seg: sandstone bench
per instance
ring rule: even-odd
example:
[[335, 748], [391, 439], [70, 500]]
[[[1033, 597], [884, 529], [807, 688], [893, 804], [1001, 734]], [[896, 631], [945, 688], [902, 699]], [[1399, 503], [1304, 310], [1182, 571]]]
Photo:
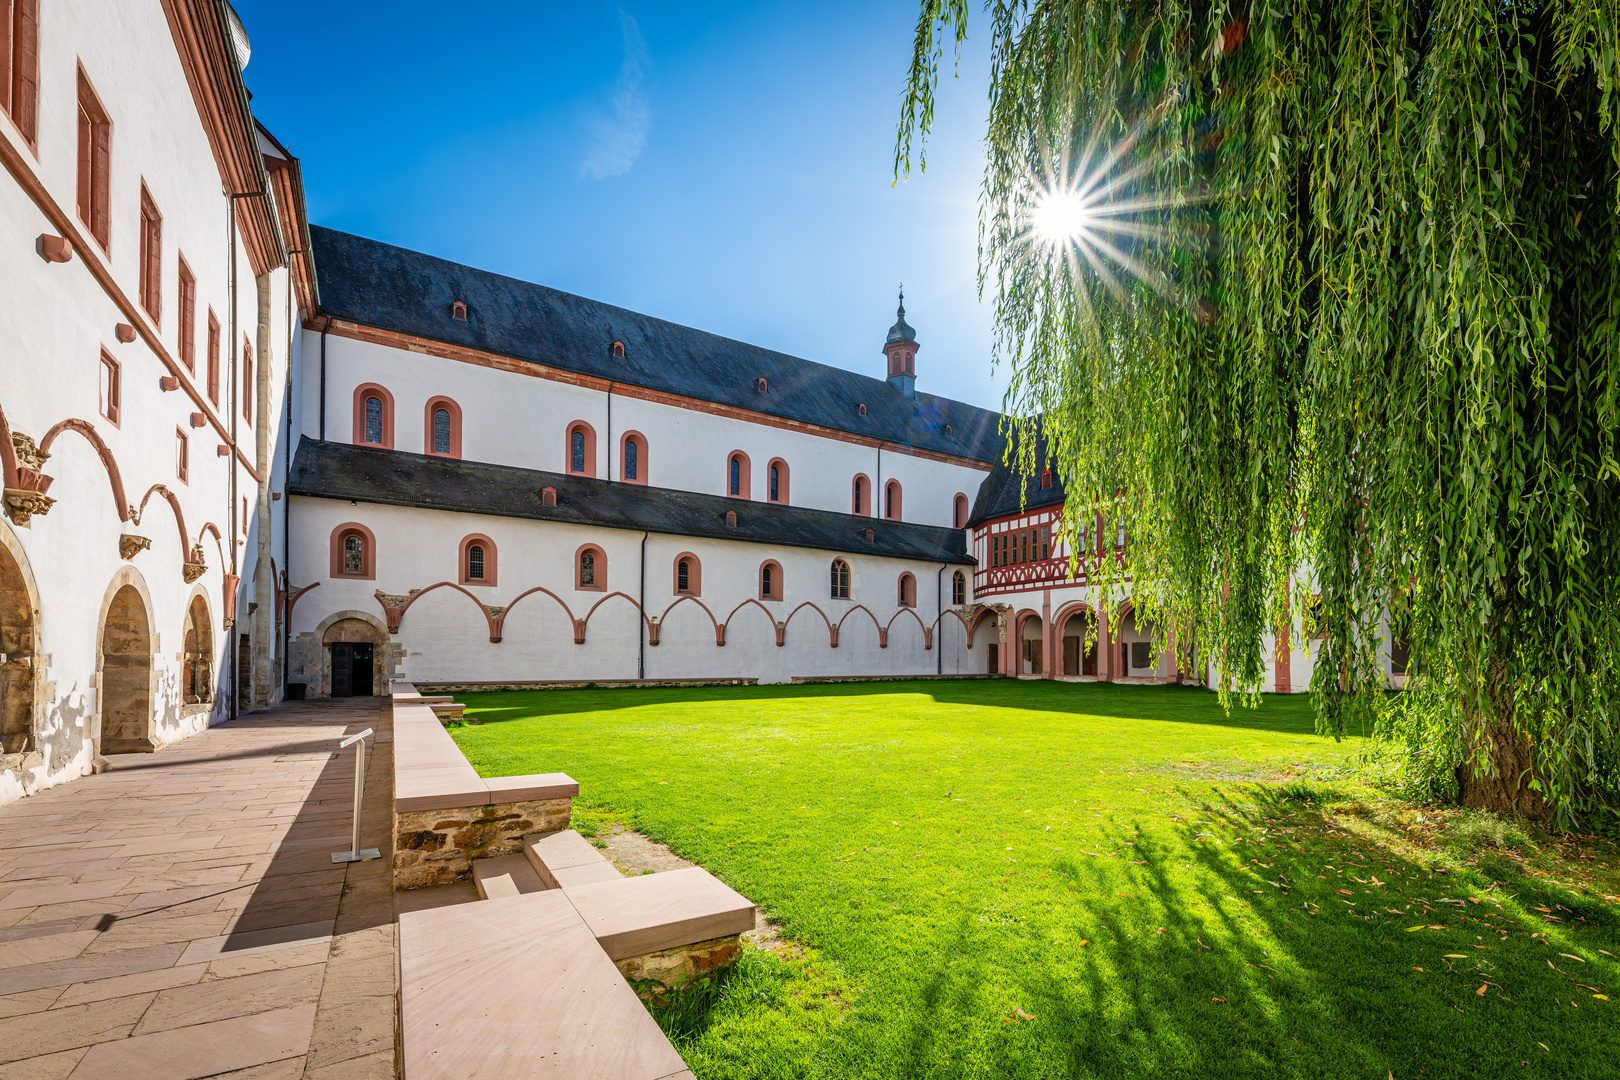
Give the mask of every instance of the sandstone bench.
[[473, 858], [519, 853], [523, 835], [565, 828], [571, 819], [572, 800], [578, 793], [578, 784], [563, 773], [484, 778], [469, 764], [428, 704], [409, 682], [392, 683], [394, 773], [394, 885], [400, 890], [467, 879]]
[[405, 1080], [453, 1080], [545, 1077], [557, 1080], [691, 1080], [692, 1074], [562, 890], [548, 891], [401, 914], [399, 918], [402, 1059]]
[[[732, 960], [740, 949], [740, 934], [755, 926], [754, 904], [699, 867], [626, 878], [567, 823], [578, 785], [562, 774], [482, 779], [408, 684], [395, 683], [396, 827], [439, 818], [431, 832], [450, 836], [483, 900], [399, 914], [400, 1027], [404, 1077], [410, 1080], [547, 1076], [563, 1080], [692, 1080], [692, 1075], [642, 1003]], [[394, 876], [430, 882], [432, 873], [459, 877], [459, 863], [441, 847], [396, 867]], [[560, 824], [521, 834], [516, 852], [504, 853], [510, 830], [534, 817], [517, 797], [562, 803]], [[458, 843], [462, 833], [492, 829], [501, 839], [470, 846]]]

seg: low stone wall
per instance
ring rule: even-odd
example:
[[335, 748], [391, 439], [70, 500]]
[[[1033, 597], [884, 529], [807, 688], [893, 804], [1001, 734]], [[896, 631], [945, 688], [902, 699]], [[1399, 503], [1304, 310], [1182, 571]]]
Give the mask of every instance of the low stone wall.
[[672, 688], [722, 686], [749, 686], [758, 684], [758, 678], [731, 677], [727, 678], [639, 679], [610, 679], [472, 682], [468, 681], [439, 682], [415, 684], [420, 692], [426, 694], [445, 694], [499, 691], [569, 689]]
[[614, 963], [643, 1000], [664, 1004], [674, 994], [693, 980], [734, 962], [742, 950], [741, 935], [732, 935], [639, 956], [625, 958]]
[[565, 829], [570, 824], [572, 799], [559, 799], [491, 804], [463, 808], [402, 811], [394, 814], [395, 836], [393, 873], [395, 889], [410, 889], [465, 880], [471, 877], [471, 859], [520, 853], [523, 835]]

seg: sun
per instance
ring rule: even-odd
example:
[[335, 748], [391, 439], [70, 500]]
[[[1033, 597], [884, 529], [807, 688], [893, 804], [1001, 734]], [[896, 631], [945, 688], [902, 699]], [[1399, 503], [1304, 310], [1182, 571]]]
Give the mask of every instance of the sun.
[[1082, 235], [1095, 218], [1095, 214], [1085, 198], [1070, 189], [1044, 193], [1036, 203], [1030, 219], [1035, 231], [1043, 240], [1053, 244], [1069, 242]]

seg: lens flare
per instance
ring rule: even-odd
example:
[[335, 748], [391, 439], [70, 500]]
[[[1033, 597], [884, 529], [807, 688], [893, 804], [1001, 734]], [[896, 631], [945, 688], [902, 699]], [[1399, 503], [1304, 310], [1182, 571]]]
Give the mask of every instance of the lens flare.
[[1074, 240], [1083, 234], [1094, 217], [1092, 210], [1087, 201], [1074, 191], [1061, 190], [1049, 192], [1039, 198], [1032, 215], [1032, 223], [1037, 234], [1048, 243], [1062, 243]]

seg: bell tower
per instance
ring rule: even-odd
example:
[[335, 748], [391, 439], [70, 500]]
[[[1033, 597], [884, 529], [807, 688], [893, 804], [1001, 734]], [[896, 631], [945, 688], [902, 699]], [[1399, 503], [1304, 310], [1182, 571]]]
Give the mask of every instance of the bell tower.
[[883, 351], [888, 361], [887, 383], [909, 399], [915, 397], [915, 375], [914, 358], [919, 347], [914, 329], [906, 323], [902, 290], [900, 294], [896, 322], [888, 332]]

